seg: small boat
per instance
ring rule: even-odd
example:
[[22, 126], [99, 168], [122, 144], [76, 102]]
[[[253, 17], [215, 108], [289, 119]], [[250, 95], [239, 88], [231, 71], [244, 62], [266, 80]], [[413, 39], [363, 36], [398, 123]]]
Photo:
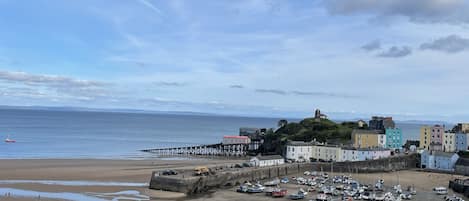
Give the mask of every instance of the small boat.
[[331, 199], [331, 197], [325, 194], [318, 194], [316, 197], [316, 201], [330, 201]]
[[287, 190], [285, 189], [277, 189], [272, 192], [272, 197], [282, 197], [286, 196], [287, 192]]
[[280, 184], [280, 180], [277, 178], [271, 181], [266, 182], [265, 181], [264, 186], [278, 186], [276, 185]]
[[9, 134], [5, 140], [6, 143], [15, 143], [16, 141], [17, 140], [10, 139], [10, 138]]
[[436, 187], [432, 190], [438, 195], [446, 195], [448, 194], [448, 190], [444, 187]]
[[292, 194], [288, 196], [290, 197], [289, 198], [292, 200], [298, 200], [306, 198], [305, 197], [305, 195], [301, 194]]
[[279, 181], [282, 183], [289, 183], [289, 179], [286, 177], [283, 178]]
[[306, 192], [302, 189], [301, 189], [295, 194], [290, 194], [289, 197], [291, 200], [297, 200], [304, 199], [307, 193], [308, 192]]
[[416, 195], [417, 194], [416, 190], [414, 186], [408, 186], [408, 187], [407, 191], [412, 195]]
[[268, 187], [264, 189], [264, 191], [267, 196], [271, 196], [275, 190], [275, 188], [269, 187]]
[[248, 191], [248, 186], [244, 185], [240, 185], [238, 189], [235, 190], [238, 192], [243, 193], [247, 193]]
[[400, 194], [400, 198], [404, 200], [411, 200], [412, 199], [412, 195], [409, 193], [407, 194]]

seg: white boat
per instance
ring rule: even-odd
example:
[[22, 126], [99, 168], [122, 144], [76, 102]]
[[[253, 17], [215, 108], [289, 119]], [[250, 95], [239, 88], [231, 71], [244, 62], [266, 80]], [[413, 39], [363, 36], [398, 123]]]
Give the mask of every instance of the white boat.
[[15, 143], [16, 141], [17, 140], [10, 139], [10, 138], [9, 134], [5, 140], [5, 143]]
[[266, 182], [265, 181], [264, 186], [278, 186], [276, 185], [280, 184], [280, 180], [277, 178], [271, 181]]
[[448, 194], [448, 190], [444, 187], [436, 187], [433, 189], [436, 194], [439, 195], [446, 195]]
[[331, 197], [325, 194], [318, 194], [316, 197], [316, 201], [330, 201], [331, 199]]

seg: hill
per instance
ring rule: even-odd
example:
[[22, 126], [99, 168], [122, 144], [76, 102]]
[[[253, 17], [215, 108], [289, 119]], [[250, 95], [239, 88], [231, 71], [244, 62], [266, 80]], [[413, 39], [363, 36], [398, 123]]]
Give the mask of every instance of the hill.
[[279, 128], [275, 131], [268, 131], [264, 138], [264, 143], [261, 148], [261, 152], [264, 154], [282, 154], [286, 144], [289, 141], [302, 141], [309, 142], [315, 140], [319, 142], [337, 143], [341, 143], [345, 144], [350, 142], [352, 130], [360, 128], [356, 122], [346, 122], [336, 123], [327, 119], [307, 118], [297, 123], [296, 122], [288, 123], [284, 120], [279, 121]]

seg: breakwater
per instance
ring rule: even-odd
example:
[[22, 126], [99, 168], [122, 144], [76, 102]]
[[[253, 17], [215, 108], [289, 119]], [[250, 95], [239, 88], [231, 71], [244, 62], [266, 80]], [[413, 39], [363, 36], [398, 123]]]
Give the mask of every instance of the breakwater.
[[419, 154], [412, 154], [410, 155], [374, 160], [351, 162], [323, 163], [295, 163], [276, 166], [256, 168], [233, 168], [216, 171], [212, 174], [207, 176], [185, 176], [180, 175], [170, 176], [164, 176], [157, 172], [153, 172], [150, 183], [150, 189], [164, 190], [192, 194], [200, 193], [212, 189], [235, 186], [248, 181], [264, 180], [279, 177], [302, 173], [305, 171], [330, 171], [348, 173], [360, 173], [385, 172], [409, 169], [417, 167], [419, 162]]

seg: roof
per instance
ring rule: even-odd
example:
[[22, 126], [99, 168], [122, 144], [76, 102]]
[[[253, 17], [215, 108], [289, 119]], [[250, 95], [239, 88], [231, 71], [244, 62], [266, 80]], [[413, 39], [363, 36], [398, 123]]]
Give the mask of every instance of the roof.
[[372, 130], [358, 129], [354, 129], [352, 132], [352, 134], [376, 134], [383, 135], [385, 134], [381, 133], [383, 131], [377, 130]]
[[457, 153], [453, 153], [438, 151], [437, 151], [433, 152], [434, 157], [435, 156], [442, 157], [451, 157]]
[[456, 163], [455, 165], [468, 166], [469, 166], [469, 159], [467, 158], [459, 158]]
[[287, 146], [311, 146], [315, 143], [310, 142], [296, 141], [289, 141], [287, 144]]
[[260, 160], [271, 160], [284, 159], [282, 156], [278, 155], [268, 155], [264, 156], [258, 156], [257, 158]]
[[222, 138], [227, 138], [242, 139], [249, 139], [249, 137], [247, 136], [225, 136]]
[[359, 148], [356, 150], [361, 151], [390, 151], [390, 149], [386, 148], [376, 147], [374, 148]]

